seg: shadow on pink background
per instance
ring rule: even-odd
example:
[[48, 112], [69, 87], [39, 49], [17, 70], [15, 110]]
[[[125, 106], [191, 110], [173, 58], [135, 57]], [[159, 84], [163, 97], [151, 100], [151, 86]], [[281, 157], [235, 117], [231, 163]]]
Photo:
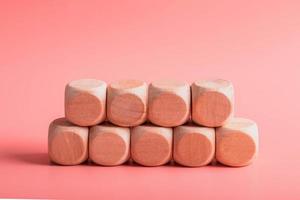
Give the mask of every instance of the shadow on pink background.
[[[300, 199], [300, 127], [300, 2], [296, 0], [268, 1], [177, 1], [56, 1], [10, 1], [1, 0], [0, 5], [0, 177], [0, 197], [39, 198], [71, 198], [136, 199], [204, 199], [209, 198], [218, 199]], [[109, 82], [123, 78], [134, 78], [149, 81], [165, 78], [193, 81], [197, 79], [222, 78], [231, 80], [235, 85], [236, 115], [250, 118], [257, 121], [260, 131], [260, 156], [252, 166], [241, 168], [231, 168], [210, 166], [199, 168], [184, 168], [173, 166], [150, 168], [131, 166], [108, 167], [86, 166], [62, 167], [49, 164], [47, 156], [47, 131], [49, 122], [55, 118], [63, 116], [63, 99], [64, 85], [70, 80], [87, 77], [101, 79]]]

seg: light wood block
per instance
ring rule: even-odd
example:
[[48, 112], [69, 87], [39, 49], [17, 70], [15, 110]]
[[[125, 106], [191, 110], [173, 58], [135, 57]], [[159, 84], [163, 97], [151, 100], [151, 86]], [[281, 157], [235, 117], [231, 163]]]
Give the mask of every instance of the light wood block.
[[72, 81], [66, 85], [65, 92], [65, 115], [68, 120], [73, 123], [80, 126], [90, 126], [95, 125], [105, 120], [106, 114], [106, 83], [102, 81], [93, 79], [82, 79], [78, 80]]
[[110, 122], [116, 125], [121, 126], [128, 127], [140, 125], [146, 121], [147, 102], [148, 96], [148, 87], [146, 83], [142, 81], [136, 80], [122, 80], [109, 85], [107, 95], [107, 117]]
[[49, 127], [48, 138], [48, 153], [50, 160], [58, 164], [65, 165], [76, 165], [81, 163], [87, 160], [88, 156], [88, 151], [87, 147], [88, 143], [88, 131], [89, 131], [87, 127], [81, 127], [74, 125], [70, 123], [64, 118], [60, 118], [55, 120], [51, 123]]
[[156, 81], [151, 83], [149, 87], [148, 118], [152, 123], [159, 126], [168, 127], [173, 127], [181, 125], [185, 123], [189, 119], [190, 111], [190, 88], [188, 84], [184, 82], [172, 81]]
[[95, 163], [100, 165], [109, 166], [114, 166], [119, 165], [125, 162], [129, 159], [130, 153], [130, 132], [129, 128], [119, 127], [112, 125], [108, 124], [103, 125], [99, 125], [91, 127], [90, 131], [89, 140], [89, 158]]
[[202, 80], [204, 81], [197, 81], [192, 84], [192, 120], [197, 124], [209, 127], [218, 127], [223, 125], [232, 117], [233, 113], [233, 85], [228, 81], [217, 79], [219, 80], [208, 81]]
[[174, 128], [174, 140], [173, 157], [176, 162], [184, 166], [195, 167], [204, 166], [208, 164], [213, 160], [215, 152], [215, 128], [200, 127], [192, 124], [187, 124], [189, 125], [184, 125]]
[[131, 156], [134, 161], [139, 164], [145, 166], [157, 166], [165, 164], [171, 160], [172, 154], [172, 129], [170, 128], [159, 127], [150, 125], [141, 125], [143, 126], [138, 126], [131, 129]]
[[250, 164], [254, 160], [257, 155], [258, 151], [258, 129], [256, 123], [250, 120], [242, 118], [233, 118], [225, 125], [216, 129], [216, 157], [217, 161], [225, 165], [236, 167], [245, 166]]

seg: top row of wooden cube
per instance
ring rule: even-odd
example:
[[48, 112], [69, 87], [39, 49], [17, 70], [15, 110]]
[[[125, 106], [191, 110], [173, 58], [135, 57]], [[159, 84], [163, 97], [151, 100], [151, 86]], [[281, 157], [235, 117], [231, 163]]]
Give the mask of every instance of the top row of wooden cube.
[[80, 126], [92, 126], [100, 123], [107, 119], [107, 120], [116, 125], [126, 127], [138, 126], [147, 120], [156, 125], [166, 127], [173, 127], [181, 125], [188, 121], [191, 117], [196, 124], [209, 127], [218, 127], [223, 125], [233, 116], [233, 85], [229, 81], [223, 80], [203, 80], [194, 82], [191, 86], [188, 83], [176, 81], [157, 81], [153, 82], [148, 86], [145, 82], [137, 80], [122, 80], [108, 85], [103, 81], [92, 79], [82, 79], [69, 82], [65, 89], [65, 115], [68, 120], [73, 123]]

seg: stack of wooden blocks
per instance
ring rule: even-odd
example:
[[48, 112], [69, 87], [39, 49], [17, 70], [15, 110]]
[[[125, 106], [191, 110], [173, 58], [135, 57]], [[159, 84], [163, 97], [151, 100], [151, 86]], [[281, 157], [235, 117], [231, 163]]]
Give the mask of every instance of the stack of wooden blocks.
[[65, 89], [65, 117], [54, 120], [50, 125], [48, 139], [48, 151], [50, 159], [55, 163], [63, 165], [76, 165], [84, 162], [88, 159], [94, 163], [105, 166], [113, 166], [120, 165], [130, 160], [144, 166], [158, 166], [166, 164], [172, 160], [183, 166], [194, 167], [205, 166], [215, 160], [225, 165], [234, 167], [245, 166], [252, 163], [258, 152], [258, 131], [256, 123], [247, 119], [233, 117], [234, 101], [233, 85], [228, 81], [223, 80], [203, 81], [196, 81], [191, 86], [185, 82], [171, 81], [159, 81], [153, 82], [148, 86], [145, 82], [136, 80], [125, 80], [116, 82], [109, 85], [102, 81], [93, 79], [82, 79], [69, 82]]

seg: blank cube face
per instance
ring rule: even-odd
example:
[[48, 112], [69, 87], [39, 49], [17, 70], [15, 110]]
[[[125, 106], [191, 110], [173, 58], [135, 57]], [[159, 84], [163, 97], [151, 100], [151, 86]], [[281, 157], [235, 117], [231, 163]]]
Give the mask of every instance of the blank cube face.
[[190, 88], [188, 84], [174, 81], [157, 81], [152, 83], [149, 87], [149, 96], [148, 115], [148, 119], [154, 124], [165, 127], [172, 127], [181, 125], [187, 121], [189, 117], [190, 111]]
[[206, 165], [210, 163], [214, 157], [215, 149], [215, 130], [212, 128], [199, 127], [192, 125], [187, 125], [183, 126], [179, 126], [174, 129], [174, 149], [173, 156], [175, 161], [180, 164], [184, 166], [193, 167], [197, 167]]
[[51, 161], [58, 164], [65, 165], [74, 165], [79, 164], [83, 162], [87, 159], [88, 155], [87, 145], [88, 141], [88, 128], [84, 127], [78, 127], [67, 122], [63, 117], [59, 119], [55, 120], [50, 124], [48, 136], [48, 153]]
[[130, 145], [130, 132], [128, 128], [123, 128], [110, 125], [98, 125], [100, 126], [95, 126], [90, 129], [89, 150], [89, 156], [92, 161], [97, 164], [107, 166], [112, 166], [119, 165], [127, 161], [129, 157], [130, 149], [129, 151]]
[[82, 79], [80, 80], [72, 81], [66, 86], [65, 93], [65, 114], [67, 119], [71, 122], [80, 126], [90, 126], [95, 125], [101, 122], [105, 119], [106, 113], [106, 84], [102, 81], [97, 80], [93, 79]]
[[249, 165], [253, 161], [257, 154], [258, 150], [258, 132], [256, 123], [250, 120], [241, 118], [233, 118], [224, 126], [216, 129], [216, 157], [217, 161], [225, 165], [236, 167], [244, 166]]
[[192, 86], [192, 118], [195, 123], [205, 126], [210, 127], [217, 127], [221, 126], [226, 123], [226, 121], [230, 119], [232, 115], [233, 111], [233, 87], [231, 83], [227, 81], [221, 80], [216, 80], [214, 81], [199, 81], [195, 82]]
[[224, 95], [218, 92], [205, 92], [196, 99], [193, 105], [195, 109], [194, 113], [194, 117], [199, 117], [197, 118], [200, 124], [205, 124], [205, 125], [214, 127], [215, 126], [219, 126], [223, 124], [227, 119], [231, 112], [231, 104], [228, 98]]
[[117, 125], [126, 127], [135, 126], [139, 125], [146, 121], [147, 102], [148, 94], [147, 84], [145, 82], [136, 80], [124, 80], [112, 84], [108, 87], [107, 110], [107, 117], [110, 122]]
[[141, 165], [146, 166], [157, 166], [162, 165], [170, 161], [172, 154], [172, 129], [168, 128], [157, 127], [149, 126], [139, 126], [132, 129], [131, 134], [131, 156], [133, 160]]

